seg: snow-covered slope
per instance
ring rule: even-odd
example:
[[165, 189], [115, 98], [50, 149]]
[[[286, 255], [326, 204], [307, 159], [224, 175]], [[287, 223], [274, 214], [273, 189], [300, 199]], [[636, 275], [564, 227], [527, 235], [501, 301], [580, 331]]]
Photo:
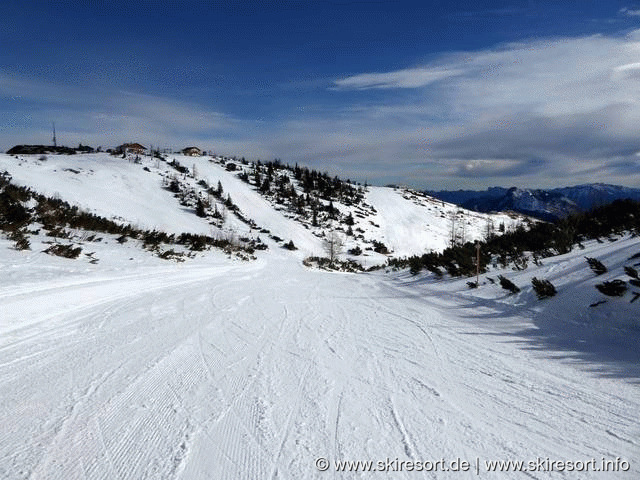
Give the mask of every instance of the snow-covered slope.
[[210, 229], [208, 224], [180, 206], [171, 193], [162, 187], [162, 179], [157, 173], [147, 172], [143, 168], [155, 167], [156, 161], [146, 157], [144, 163], [136, 164], [129, 160], [105, 154], [50, 155], [42, 162], [39, 155], [26, 155], [19, 158], [0, 154], [0, 171], [9, 171], [15, 183], [30, 187], [39, 193], [59, 198], [93, 213], [144, 228], [161, 230], [171, 233], [191, 232], [209, 234]]
[[[291, 238], [302, 250], [292, 253], [269, 239], [270, 250], [247, 263], [218, 251], [195, 252], [186, 262], [168, 262], [108, 233], [99, 240], [78, 239], [84, 251], [76, 261], [43, 254], [40, 247], [53, 240], [42, 231], [31, 235], [33, 250], [16, 250], [4, 234], [0, 238], [0, 475], [1, 479], [213, 479], [410, 478], [580, 478], [640, 478], [640, 328], [633, 288], [623, 297], [604, 298], [593, 286], [626, 275], [621, 268], [640, 262], [639, 238], [585, 242], [585, 249], [550, 258], [521, 272], [493, 269], [480, 277], [480, 289], [468, 289], [466, 280], [389, 270], [363, 274], [334, 273], [304, 268], [299, 257], [321, 246], [320, 231], [260, 194], [215, 160], [175, 157], [190, 173], [180, 174], [166, 162], [143, 157], [140, 164], [103, 155], [48, 158], [43, 167], [36, 158], [0, 157], [0, 170], [7, 169], [18, 182], [74, 202], [98, 213], [156, 228], [162, 215], [176, 216], [179, 229]], [[489, 217], [472, 215], [408, 191], [370, 187], [361, 206], [335, 205], [341, 212], [352, 211], [364, 238], [376, 237], [400, 255], [444, 246], [449, 234], [448, 213], [454, 213], [470, 239], [479, 233]], [[226, 193], [254, 225], [227, 211], [225, 220], [198, 217], [162, 186], [173, 180], [195, 190], [201, 180], [214, 187], [219, 179]], [[558, 290], [556, 297], [538, 302], [529, 284], [532, 276], [551, 280]], [[492, 461], [523, 461], [526, 473], [490, 472]], [[523, 289], [511, 296], [494, 282], [501, 273]], [[583, 257], [598, 257], [610, 270], [596, 278]], [[549, 471], [550, 462], [563, 462], [565, 472]], [[567, 471], [566, 462], [581, 466], [580, 471]], [[340, 466], [339, 461], [371, 462]], [[214, 197], [215, 209], [224, 203]]]
[[[594, 240], [585, 242], [584, 249], [577, 248], [570, 253], [544, 259], [539, 266], [531, 265], [524, 271], [505, 270], [494, 267], [486, 274], [480, 276], [481, 289], [471, 291], [467, 289], [466, 280], [447, 281], [441, 284], [448, 291], [459, 290], [461, 295], [473, 299], [478, 307], [498, 308], [506, 312], [510, 309], [531, 318], [533, 324], [530, 331], [523, 330], [529, 344], [540, 350], [561, 350], [570, 358], [581, 360], [597, 359], [602, 365], [603, 371], [611, 369], [608, 373], [640, 380], [640, 301], [634, 298], [634, 292], [640, 293], [640, 289], [627, 283], [630, 279], [623, 267], [640, 268], [640, 239], [627, 235], [613, 242], [599, 242]], [[531, 284], [532, 277], [551, 281], [558, 291], [556, 296], [539, 302]], [[603, 294], [594, 286], [617, 279], [625, 281], [628, 291], [622, 297], [611, 297]], [[503, 275], [523, 290], [516, 295], [510, 295], [497, 284], [497, 275]], [[589, 268], [585, 257], [598, 258], [609, 271], [598, 276]]]
[[[524, 273], [506, 274], [525, 289], [519, 296], [509, 296], [482, 277], [480, 290], [468, 290], [464, 281], [434, 280], [429, 276], [412, 277], [406, 273], [338, 274], [304, 269], [298, 261], [279, 250], [254, 262], [230, 261], [219, 255], [205, 255], [177, 265], [149, 256], [129, 262], [127, 246], [101, 245], [112, 252], [108, 262], [95, 265], [9, 249], [7, 240], [0, 240], [0, 263], [9, 275], [0, 276], [0, 423], [0, 477], [10, 479], [171, 479], [372, 478], [365, 468], [389, 468], [381, 477], [414, 478], [421, 473], [407, 470], [407, 462], [430, 462], [429, 478], [451, 478], [453, 462], [468, 461], [469, 471], [454, 472], [458, 478], [512, 478], [523, 474], [488, 472], [490, 461], [546, 462], [583, 462], [601, 469], [603, 460], [630, 470], [604, 473], [588, 471], [566, 473], [563, 478], [638, 478], [640, 460], [640, 401], [637, 315], [627, 296], [590, 309], [588, 303], [599, 298], [582, 255], [598, 256], [613, 268], [640, 249], [637, 239], [592, 245]], [[525, 282], [533, 274], [552, 279], [560, 293], [546, 303], [535, 300]], [[340, 461], [374, 462], [357, 472], [336, 472]], [[528, 476], [553, 480], [559, 473], [539, 469]]]
[[[484, 214], [463, 209], [455, 205], [437, 200], [417, 192], [402, 188], [367, 187], [362, 205], [346, 205], [336, 201], [334, 205], [343, 217], [352, 214], [354, 221], [353, 230], [362, 234], [361, 238], [345, 236], [346, 249], [359, 245], [377, 263], [383, 263], [386, 258], [371, 251], [369, 243], [374, 240], [384, 243], [394, 256], [410, 255], [432, 250], [441, 251], [449, 245], [451, 234], [451, 216], [456, 216], [460, 229], [464, 229], [465, 240], [483, 239], [489, 222], [496, 230], [500, 224], [507, 230], [528, 220], [524, 216], [504, 214]], [[339, 222], [335, 221], [315, 227], [308, 221], [303, 221], [284, 206], [271, 201], [251, 186], [239, 179], [238, 175], [240, 171], [252, 172], [253, 164], [236, 163], [236, 171], [229, 173], [217, 157], [214, 161], [207, 157], [190, 157], [170, 155], [184, 165], [196, 168], [197, 176], [206, 179], [212, 186], [219, 180], [237, 205], [260, 226], [267, 228], [285, 239], [292, 239], [297, 246], [306, 252], [322, 253], [322, 237], [330, 228], [347, 229]], [[294, 184], [293, 174], [285, 172]]]
[[458, 206], [407, 190], [382, 187], [371, 187], [366, 199], [379, 211], [373, 219], [380, 228], [371, 232], [378, 233], [385, 243], [389, 245], [397, 256], [407, 256], [430, 251], [441, 251], [450, 245], [451, 233], [451, 216], [456, 216], [459, 224], [458, 231], [464, 229], [465, 241], [482, 240], [485, 236], [489, 221], [496, 229], [501, 223], [508, 229], [524, 219], [520, 217], [506, 214], [484, 214], [462, 209]]
[[[366, 188], [363, 205], [346, 205], [336, 202], [335, 206], [343, 220], [350, 213], [353, 217], [355, 234], [350, 237], [344, 234], [346, 226], [338, 220], [331, 220], [316, 226], [294, 214], [285, 207], [262, 195], [251, 185], [237, 177], [242, 170], [251, 171], [252, 164], [243, 165], [238, 162], [238, 170], [231, 172], [224, 168], [225, 159], [216, 157], [190, 157], [171, 153], [162, 160], [148, 156], [122, 158], [104, 153], [70, 155], [48, 155], [44, 161], [37, 155], [12, 156], [0, 153], [0, 172], [7, 170], [15, 183], [33, 188], [37, 192], [57, 197], [93, 213], [146, 229], [156, 229], [173, 233], [188, 232], [213, 235], [257, 236], [262, 228], [285, 241], [292, 240], [299, 250], [296, 256], [323, 255], [323, 238], [329, 230], [337, 228], [343, 233], [346, 249], [360, 246], [371, 264], [385, 263], [387, 256], [372, 251], [372, 241], [382, 242], [394, 257], [445, 249], [451, 240], [451, 215], [456, 216], [458, 235], [465, 240], [481, 239], [490, 223], [497, 229], [500, 224], [508, 229], [524, 221], [524, 217], [503, 214], [493, 215], [472, 212], [409, 190], [380, 187]], [[180, 182], [181, 188], [192, 190], [196, 196], [209, 201], [226, 214], [223, 223], [197, 217], [193, 206], [185, 206], [166, 187], [172, 179]], [[224, 206], [226, 195], [230, 197], [243, 216], [254, 222], [254, 227], [241, 221]], [[202, 181], [214, 189], [220, 181], [224, 191], [222, 199], [215, 200], [202, 185]], [[175, 161], [186, 173], [180, 173], [170, 165]]]
[[[245, 215], [254, 221], [260, 228], [264, 228], [286, 240], [293, 240], [296, 246], [306, 253], [315, 252], [319, 255], [322, 251], [321, 240], [314, 236], [300, 224], [285, 216], [255, 190], [238, 178], [236, 173], [228, 172], [220, 163], [212, 161], [210, 157], [189, 157], [178, 155], [169, 156], [192, 169], [196, 166], [196, 176], [200, 179], [205, 179], [210, 185], [215, 186], [219, 180], [224, 188], [224, 195], [230, 195], [233, 201]], [[233, 226], [241, 232], [247, 230], [247, 226], [236, 222]]]

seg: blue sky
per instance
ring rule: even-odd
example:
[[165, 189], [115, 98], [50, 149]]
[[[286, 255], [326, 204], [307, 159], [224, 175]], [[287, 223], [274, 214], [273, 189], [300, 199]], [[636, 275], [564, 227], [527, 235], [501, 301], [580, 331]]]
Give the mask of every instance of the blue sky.
[[591, 1], [559, 2], [529, 0], [515, 1], [284, 1], [274, 2], [136, 1], [57, 2], [4, 0], [0, 20], [0, 151], [18, 143], [46, 143], [51, 141], [51, 121], [55, 121], [60, 143], [111, 146], [127, 141], [176, 148], [194, 144], [223, 154], [297, 162], [343, 176], [375, 184], [400, 183], [422, 188], [481, 188], [492, 185], [549, 187], [599, 181], [640, 187], [640, 3]]

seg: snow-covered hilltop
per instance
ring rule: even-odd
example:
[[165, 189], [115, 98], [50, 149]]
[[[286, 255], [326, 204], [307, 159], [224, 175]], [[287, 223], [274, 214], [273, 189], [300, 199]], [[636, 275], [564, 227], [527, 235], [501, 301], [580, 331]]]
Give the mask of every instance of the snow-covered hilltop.
[[58, 198], [84, 210], [137, 228], [157, 230], [173, 234], [188, 233], [239, 238], [281, 239], [284, 244], [290, 241], [301, 251], [297, 255], [323, 255], [323, 237], [330, 231], [338, 231], [344, 239], [345, 256], [369, 265], [384, 263], [388, 255], [402, 256], [442, 250], [450, 244], [452, 235], [452, 216], [455, 220], [458, 241], [471, 241], [483, 238], [489, 225], [497, 232], [507, 230], [526, 221], [526, 217], [504, 214], [492, 215], [472, 212], [407, 189], [356, 185], [298, 167], [286, 167], [278, 163], [256, 164], [232, 158], [175, 154], [156, 155], [111, 155], [106, 152], [74, 155], [0, 155], [0, 171], [8, 171], [12, 182], [48, 196]]

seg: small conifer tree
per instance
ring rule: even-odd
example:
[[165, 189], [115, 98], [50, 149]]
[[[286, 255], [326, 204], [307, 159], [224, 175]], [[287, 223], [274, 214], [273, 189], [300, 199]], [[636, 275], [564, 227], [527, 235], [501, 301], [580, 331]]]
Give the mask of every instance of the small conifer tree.
[[595, 258], [585, 257], [589, 265], [589, 266], [596, 275], [601, 275], [607, 272], [608, 271], [605, 265], [601, 262]]
[[509, 291], [513, 294], [520, 292], [520, 288], [518, 287], [512, 282], [505, 277], [501, 275], [499, 275], [499, 281], [502, 288]]
[[557, 292], [554, 286], [550, 281], [533, 277], [532, 280], [532, 284], [535, 292], [537, 296], [540, 300], [554, 296]]

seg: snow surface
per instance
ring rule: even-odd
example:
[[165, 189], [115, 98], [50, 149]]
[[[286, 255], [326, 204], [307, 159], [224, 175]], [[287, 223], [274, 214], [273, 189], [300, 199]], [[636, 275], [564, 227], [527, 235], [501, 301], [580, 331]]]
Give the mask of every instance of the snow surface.
[[[215, 189], [219, 180], [223, 185], [225, 199], [228, 194], [244, 215], [255, 222], [259, 228], [265, 228], [286, 241], [292, 240], [300, 250], [295, 256], [299, 257], [324, 255], [322, 238], [327, 228], [312, 228], [293, 219], [282, 206], [275, 205], [239, 179], [236, 172], [229, 172], [211, 157], [193, 157], [169, 153], [167, 161], [175, 160], [195, 174], [196, 179], [179, 174], [165, 163], [149, 156], [139, 156], [139, 163], [134, 162], [134, 155], [126, 159], [104, 153], [70, 155], [50, 155], [42, 162], [39, 155], [23, 155], [16, 157], [0, 153], [0, 172], [8, 171], [16, 184], [28, 186], [47, 196], [56, 196], [87, 211], [124, 223], [130, 223], [140, 228], [161, 230], [171, 233], [187, 232], [214, 235], [219, 234], [248, 235], [252, 236], [260, 234], [228, 212], [222, 229], [194, 215], [194, 211], [181, 205], [171, 192], [163, 187], [163, 180], [173, 177], [178, 178], [194, 189], [198, 189], [197, 180], [204, 180]], [[364, 200], [378, 211], [376, 215], [361, 220], [357, 215], [359, 209], [336, 203], [335, 207], [345, 214], [352, 211], [356, 222], [354, 229], [361, 228], [367, 240], [378, 240], [386, 244], [395, 256], [419, 254], [432, 250], [441, 251], [449, 245], [450, 214], [459, 212], [459, 227], [464, 223], [467, 241], [482, 238], [490, 220], [496, 228], [502, 223], [508, 229], [523, 221], [524, 216], [501, 214], [483, 214], [462, 209], [457, 206], [400, 188], [370, 187]], [[369, 265], [386, 263], [386, 256], [370, 252], [364, 252], [369, 259], [360, 256], [359, 261]], [[352, 248], [357, 242], [352, 238], [345, 238], [345, 248]], [[361, 244], [363, 251], [369, 245]]]
[[[46, 161], [40, 161], [38, 155], [25, 155], [19, 159], [6, 155], [0, 155], [0, 171], [8, 171], [12, 176], [15, 183], [31, 187], [39, 193], [59, 198], [93, 213], [148, 229], [155, 229], [172, 233], [188, 232], [210, 234], [210, 228], [207, 222], [180, 207], [172, 193], [161, 188], [161, 177], [156, 174], [143, 170], [144, 165], [106, 154], [48, 155]], [[155, 161], [145, 158], [145, 164], [154, 165]]]
[[[103, 266], [9, 250], [7, 240], [0, 247], [4, 269], [24, 272], [19, 285], [3, 276], [0, 354], [0, 477], [5, 478], [247, 478], [322, 478], [313, 463], [320, 456], [333, 460], [436, 459], [535, 459], [580, 460], [622, 457], [631, 463], [633, 471], [616, 474], [616, 478], [637, 478], [640, 448], [637, 328], [633, 346], [623, 336], [617, 350], [598, 351], [602, 344], [588, 327], [581, 338], [570, 338], [563, 328], [578, 318], [571, 311], [590, 312], [583, 298], [572, 304], [578, 285], [591, 282], [589, 271], [573, 269], [584, 252], [549, 261], [542, 267], [562, 293], [542, 308], [526, 290], [519, 297], [507, 297], [496, 285], [469, 292], [462, 281], [436, 281], [403, 273], [347, 275], [308, 270], [284, 252], [271, 253], [254, 262], [232, 261], [210, 254], [184, 264], [163, 263], [152, 257], [129, 268], [126, 251]], [[638, 250], [638, 242], [616, 244], [620, 258]], [[411, 479], [416, 473], [403, 472], [388, 476]], [[369, 478], [370, 473], [351, 474], [344, 478]], [[558, 478], [542, 471], [533, 478]], [[485, 472], [482, 477], [514, 478]], [[597, 478], [592, 473], [568, 478]], [[615, 317], [616, 307], [602, 310]], [[459, 472], [460, 479], [477, 476]], [[442, 471], [433, 478], [449, 478]]]
[[459, 223], [465, 224], [465, 236], [467, 241], [480, 240], [484, 238], [488, 221], [492, 221], [496, 229], [501, 222], [508, 228], [516, 225], [521, 218], [506, 214], [484, 214], [463, 209], [455, 205], [409, 191], [384, 187], [371, 187], [366, 199], [378, 210], [375, 220], [380, 226], [381, 236], [386, 243], [391, 246], [396, 256], [408, 256], [427, 251], [442, 251], [450, 245], [450, 217], [460, 212]]
[[[525, 474], [475, 472], [475, 460], [537, 460], [583, 461], [621, 458], [630, 463], [629, 472], [526, 472], [529, 478], [640, 478], [640, 367], [638, 309], [626, 296], [590, 309], [589, 304], [604, 298], [592, 285], [619, 276], [622, 265], [640, 249], [638, 238], [586, 244], [586, 249], [543, 260], [543, 265], [518, 272], [496, 270], [482, 276], [480, 289], [468, 290], [465, 279], [455, 280], [392, 271], [363, 274], [338, 274], [303, 268], [299, 255], [274, 246], [250, 263], [211, 250], [181, 264], [160, 260], [131, 241], [121, 245], [107, 234], [101, 242], [84, 242], [82, 256], [75, 261], [42, 254], [43, 237], [34, 238], [32, 251], [15, 251], [9, 239], [0, 238], [0, 478], [90, 479], [435, 478], [521, 478]], [[165, 209], [186, 227], [210, 229], [190, 212], [182, 212], [174, 198], [155, 193], [158, 204], [129, 203], [119, 188], [138, 193], [139, 185], [125, 183], [130, 173], [114, 176], [111, 190], [88, 173], [83, 180], [97, 194], [89, 198], [73, 183], [74, 173], [59, 171], [63, 160], [49, 156], [47, 178], [36, 168], [11, 167], [16, 179], [71, 196], [93, 210], [121, 208], [120, 216], [154, 224]], [[273, 214], [243, 183], [236, 184], [214, 163], [208, 171], [202, 164], [201, 176], [218, 177], [245, 213], [310, 249], [317, 240], [302, 225]], [[321, 457], [333, 460], [468, 460], [474, 467], [470, 472], [319, 472], [314, 461]], [[368, 198], [378, 209], [380, 229], [398, 252], [406, 241], [436, 247], [443, 230], [436, 225], [412, 233], [410, 208], [396, 213], [401, 234], [394, 240], [393, 202], [403, 200], [398, 192], [372, 188]], [[531, 276], [550, 279], [559, 290], [557, 297], [536, 301], [529, 283]], [[511, 297], [487, 279], [502, 273], [524, 289]], [[610, 273], [595, 279], [583, 256], [596, 256], [610, 266]], [[142, 184], [159, 178], [137, 166]]]

